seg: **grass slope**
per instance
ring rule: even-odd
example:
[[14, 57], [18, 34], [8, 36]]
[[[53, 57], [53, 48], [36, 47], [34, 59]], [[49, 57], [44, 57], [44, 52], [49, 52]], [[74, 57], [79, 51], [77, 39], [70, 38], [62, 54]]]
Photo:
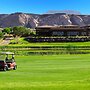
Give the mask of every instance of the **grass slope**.
[[16, 58], [18, 66], [18, 69], [15, 71], [11, 70], [6, 72], [0, 72], [0, 90], [90, 90], [90, 55], [56, 55], [52, 56], [48, 55], [50, 56], [17, 56]]

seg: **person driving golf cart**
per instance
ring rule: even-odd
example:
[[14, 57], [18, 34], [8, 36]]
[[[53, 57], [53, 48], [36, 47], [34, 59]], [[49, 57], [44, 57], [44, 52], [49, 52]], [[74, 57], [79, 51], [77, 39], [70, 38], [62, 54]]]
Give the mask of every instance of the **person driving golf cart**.
[[[14, 62], [15, 61], [14, 57], [14, 53], [11, 53], [9, 52], [5, 54], [7, 55], [5, 61], [8, 62]], [[10, 59], [8, 55], [12, 55], [12, 57]]]
[[[15, 53], [9, 52], [3, 52], [0, 54], [5, 55], [6, 55], [6, 58], [4, 60], [7, 66], [7, 70], [10, 69], [16, 70], [17, 69], [17, 65], [15, 61], [14, 54]], [[6, 68], [6, 67], [5, 66], [5, 68]]]

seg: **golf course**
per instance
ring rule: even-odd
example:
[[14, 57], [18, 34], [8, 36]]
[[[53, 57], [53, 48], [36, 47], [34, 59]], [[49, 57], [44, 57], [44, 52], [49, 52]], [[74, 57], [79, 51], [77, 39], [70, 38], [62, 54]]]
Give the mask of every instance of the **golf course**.
[[1, 0], [0, 3], [0, 90], [90, 90], [90, 0], [36, 0]]
[[0, 73], [0, 90], [90, 90], [90, 54], [78, 54], [74, 55], [66, 54], [67, 55], [61, 54], [63, 55], [37, 55], [21, 56], [16, 55], [15, 58], [18, 66], [17, 70], [13, 70], [7, 71], [6, 72], [2, 71]]

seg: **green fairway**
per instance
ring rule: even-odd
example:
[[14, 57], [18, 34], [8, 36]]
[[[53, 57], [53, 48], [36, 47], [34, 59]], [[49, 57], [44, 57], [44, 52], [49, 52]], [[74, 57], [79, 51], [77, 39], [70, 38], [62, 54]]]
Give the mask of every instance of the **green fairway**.
[[40, 56], [42, 55], [36, 56], [16, 56], [17, 66], [18, 64], [18, 69], [15, 71], [11, 70], [6, 72], [0, 72], [0, 90], [90, 90], [90, 55], [86, 55], [88, 54], [84, 55], [57, 55], [49, 56], [51, 55], [45, 56]]

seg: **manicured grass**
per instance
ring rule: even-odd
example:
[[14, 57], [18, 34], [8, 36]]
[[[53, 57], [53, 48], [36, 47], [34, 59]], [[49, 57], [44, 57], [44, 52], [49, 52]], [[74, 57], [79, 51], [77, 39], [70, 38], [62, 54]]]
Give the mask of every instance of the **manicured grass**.
[[[11, 44], [8, 46], [69, 46], [67, 45], [76, 46], [90, 46], [90, 42], [62, 42], [54, 43], [56, 42], [52, 43], [45, 42], [41, 43], [29, 43], [25, 44], [27, 43], [23, 44], [25, 43], [20, 44], [22, 43], [18, 44]], [[23, 42], [24, 42], [24, 41], [23, 40]]]
[[6, 72], [0, 72], [0, 90], [90, 90], [90, 55], [57, 55], [49, 56], [51, 55], [45, 56], [38, 55], [40, 56], [35, 55], [37, 56], [16, 56], [16, 60], [18, 65], [18, 69], [15, 71], [11, 70]]
[[[48, 47], [48, 49], [53, 48], [55, 49], [60, 48], [71, 48], [69, 47], [74, 48], [72, 47], [77, 48], [86, 48], [90, 49], [90, 42], [60, 42], [56, 43], [58, 42], [51, 43], [45, 42], [41, 43], [43, 42], [39, 43], [29, 43], [25, 44], [27, 43], [23, 44], [25, 43], [15, 44], [10, 44], [7, 46], [0, 46], [3, 48], [8, 48], [6, 47], [11, 48], [35, 48], [33, 49], [37, 48], [41, 49], [39, 48], [43, 48], [47, 49]], [[21, 42], [23, 38], [20, 38]], [[23, 43], [25, 41], [24, 39]]]

